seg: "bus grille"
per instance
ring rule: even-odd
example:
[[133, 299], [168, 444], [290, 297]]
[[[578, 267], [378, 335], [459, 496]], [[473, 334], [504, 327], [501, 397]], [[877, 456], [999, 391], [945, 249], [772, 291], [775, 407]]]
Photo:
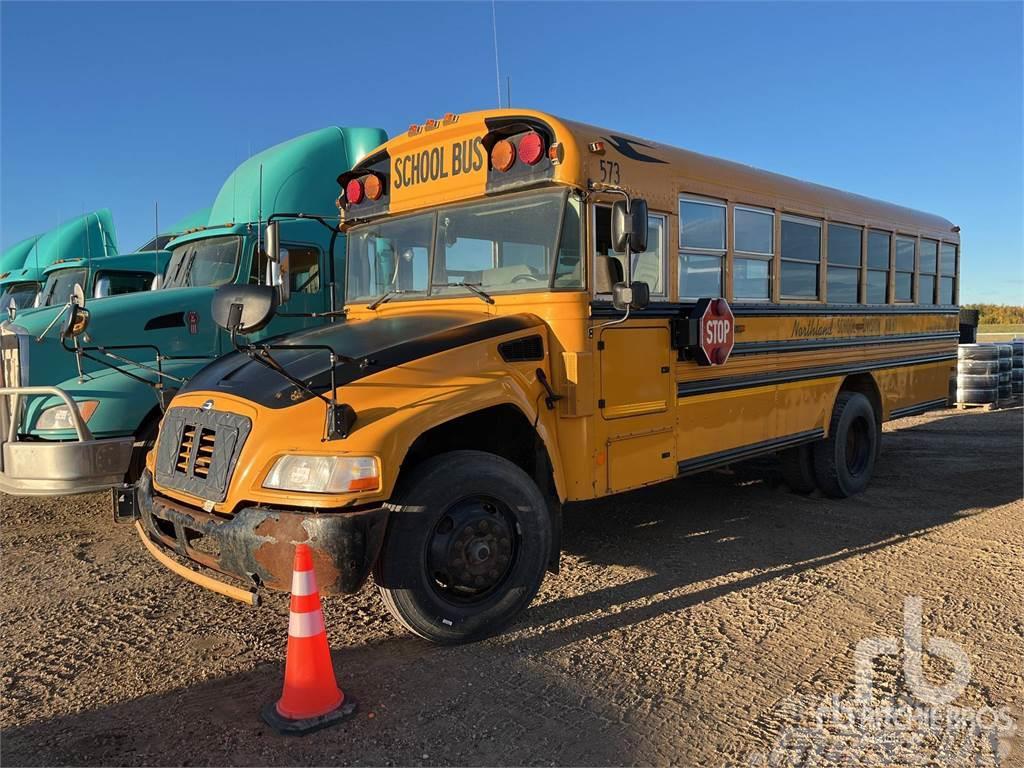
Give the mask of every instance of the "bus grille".
[[179, 407], [170, 409], [165, 416], [156, 450], [156, 480], [159, 484], [210, 501], [223, 501], [239, 454], [251, 429], [251, 422], [247, 417], [232, 413], [194, 408]]
[[175, 468], [176, 472], [187, 475], [193, 454], [195, 454], [195, 461], [191, 472], [197, 477], [205, 479], [209, 476], [209, 468], [212, 462], [216, 432], [212, 429], [186, 424], [178, 454], [178, 461]]

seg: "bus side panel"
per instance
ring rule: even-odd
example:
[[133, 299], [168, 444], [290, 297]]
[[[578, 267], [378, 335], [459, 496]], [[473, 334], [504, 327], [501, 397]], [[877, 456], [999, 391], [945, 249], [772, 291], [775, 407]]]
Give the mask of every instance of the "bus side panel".
[[775, 408], [776, 386], [766, 386], [682, 397], [677, 400], [677, 442], [676, 455], [679, 462], [765, 441], [775, 436]]
[[842, 382], [842, 377], [829, 378], [780, 384], [777, 389], [776, 398], [776, 408], [777, 424], [774, 437], [786, 437], [817, 429], [824, 429], [827, 433], [835, 399]]
[[893, 412], [948, 398], [950, 389], [950, 378], [955, 375], [956, 360], [919, 365], [876, 370], [873, 375], [879, 388], [883, 403], [883, 419], [894, 418]]

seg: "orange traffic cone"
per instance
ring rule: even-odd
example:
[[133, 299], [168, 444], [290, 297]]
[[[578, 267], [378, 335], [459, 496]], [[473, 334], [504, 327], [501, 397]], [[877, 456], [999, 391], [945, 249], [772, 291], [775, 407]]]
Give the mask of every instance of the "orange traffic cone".
[[280, 699], [265, 706], [262, 711], [263, 719], [281, 734], [303, 734], [341, 721], [355, 712], [357, 702], [338, 688], [333, 668], [313, 566], [311, 551], [306, 544], [296, 546], [290, 606], [289, 632], [283, 691]]

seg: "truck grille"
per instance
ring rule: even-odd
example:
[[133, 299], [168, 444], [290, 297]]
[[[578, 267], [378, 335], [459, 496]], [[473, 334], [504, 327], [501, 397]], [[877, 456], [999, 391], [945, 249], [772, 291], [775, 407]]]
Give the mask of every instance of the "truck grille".
[[24, 332], [20, 333], [9, 327], [0, 327], [0, 386], [9, 387], [27, 386], [27, 358], [28, 337]]
[[237, 414], [197, 408], [179, 407], [170, 409], [165, 415], [156, 451], [156, 479], [159, 484], [211, 501], [223, 501], [239, 454], [251, 429], [251, 421], [246, 417]]

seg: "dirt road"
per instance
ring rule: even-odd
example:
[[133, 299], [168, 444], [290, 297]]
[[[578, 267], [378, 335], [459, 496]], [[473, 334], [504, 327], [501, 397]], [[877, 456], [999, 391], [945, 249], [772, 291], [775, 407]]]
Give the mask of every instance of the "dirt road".
[[802, 748], [833, 748], [836, 763], [874, 765], [886, 759], [913, 762], [943, 749], [934, 733], [888, 757], [829, 717], [807, 724], [807, 704], [852, 696], [858, 643], [894, 643], [869, 665], [875, 709], [895, 695], [920, 693], [902, 664], [913, 654], [914, 598], [920, 598], [925, 682], [950, 685], [967, 659], [969, 671], [951, 702], [962, 711], [1017, 718], [1021, 728], [984, 731], [965, 748], [963, 764], [1024, 765], [1024, 533], [1022, 411], [944, 411], [887, 425], [881, 462], [868, 493], [842, 502], [793, 495], [773, 481], [770, 463], [693, 478], [566, 510], [562, 574], [548, 577], [535, 603], [506, 634], [459, 649], [433, 647], [396, 628], [371, 587], [353, 598], [326, 600], [325, 613], [340, 683], [362, 703], [356, 719], [302, 739], [279, 737], [262, 724], [257, 712], [279, 693], [287, 620], [287, 597], [271, 595], [262, 609], [249, 609], [187, 584], [152, 561], [127, 527], [113, 527], [102, 495], [51, 501], [1, 498], [0, 601], [3, 764], [583, 764], [786, 765], [807, 760]]

